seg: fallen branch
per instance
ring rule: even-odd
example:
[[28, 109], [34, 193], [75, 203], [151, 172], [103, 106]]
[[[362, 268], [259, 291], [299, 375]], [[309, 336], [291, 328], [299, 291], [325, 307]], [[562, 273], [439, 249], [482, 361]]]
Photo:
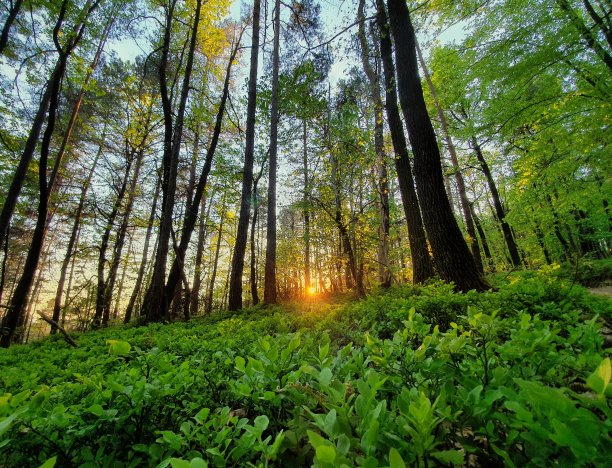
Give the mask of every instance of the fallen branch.
[[41, 312], [37, 312], [40, 317], [46, 322], [50, 324], [53, 327], [57, 328], [64, 336], [67, 343], [74, 347], [78, 347], [77, 343], [70, 337], [63, 327], [62, 327], [56, 322]]

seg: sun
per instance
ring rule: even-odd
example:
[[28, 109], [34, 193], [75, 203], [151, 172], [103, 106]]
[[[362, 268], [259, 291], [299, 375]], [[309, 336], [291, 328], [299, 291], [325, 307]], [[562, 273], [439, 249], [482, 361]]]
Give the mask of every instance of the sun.
[[316, 292], [316, 288], [311, 286], [311, 287], [308, 288], [307, 291], [309, 295], [314, 295]]

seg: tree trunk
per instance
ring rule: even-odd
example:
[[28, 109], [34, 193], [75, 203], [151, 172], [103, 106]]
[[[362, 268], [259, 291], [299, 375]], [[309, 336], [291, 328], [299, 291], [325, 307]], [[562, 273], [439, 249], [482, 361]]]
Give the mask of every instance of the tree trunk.
[[111, 233], [126, 192], [134, 156], [134, 150], [128, 156], [124, 175], [116, 198], [112, 209], [106, 224], [101, 240], [98, 257], [97, 272], [96, 306], [92, 326], [94, 328], [98, 328], [105, 325], [104, 314], [106, 298], [106, 285], [109, 283], [105, 279], [105, 271], [107, 260], [106, 256]]
[[439, 101], [438, 95], [424, 60], [418, 43], [415, 38], [415, 45], [419, 62], [433, 99], [447, 146], [451, 161], [459, 195], [463, 215], [466, 225], [466, 229], [469, 239], [470, 248], [478, 269], [482, 274], [483, 268], [476, 231], [468, 197], [464, 179], [460, 168], [456, 151], [448, 126], [444, 111]]
[[[190, 308], [192, 314], [197, 315], [199, 311], [202, 270], [202, 265], [204, 249], [204, 245], [207, 235], [207, 223], [210, 215], [210, 211], [212, 204], [212, 195], [208, 204], [204, 196], [202, 199], [200, 213], [200, 224], [198, 230], [198, 236], [196, 249], [196, 253], [193, 284], [191, 289]], [[208, 206], [205, 212], [206, 203]]]
[[114, 321], [118, 318], [118, 314], [123, 291], [126, 275], [128, 268], [130, 255], [132, 251], [133, 235], [130, 235], [126, 254], [124, 259], [121, 277], [119, 282], [117, 294], [113, 310], [111, 317]]
[[8, 15], [3, 26], [2, 31], [0, 35], [0, 56], [4, 51], [8, 42], [9, 32], [11, 27], [19, 12], [23, 2], [23, 0], [16, 0], [10, 8]]
[[395, 40], [396, 60], [399, 96], [404, 114], [415, 161], [414, 166], [416, 183], [425, 227], [432, 249], [437, 270], [442, 278], [447, 281], [453, 281], [459, 290], [466, 291], [473, 289], [483, 291], [490, 288], [479, 271], [454, 217], [444, 190], [440, 154], [432, 124], [427, 112], [418, 71], [415, 37], [407, 6], [404, 0], [388, 0], [389, 12], [392, 34]]
[[131, 319], [136, 302], [141, 289], [147, 265], [148, 265], [148, 253], [150, 240], [156, 215], [158, 202], [161, 186], [161, 178], [158, 176], [155, 190], [151, 209], [148, 221], [143, 250], [143, 254], [134, 287], [127, 306], [124, 319], [124, 323], [129, 323]]
[[277, 302], [276, 260], [277, 247], [276, 242], [276, 202], [278, 135], [278, 122], [279, 118], [278, 105], [279, 73], [279, 48], [280, 26], [280, 0], [275, 0], [274, 21], [274, 36], [273, 55], [272, 86], [270, 146], [269, 175], [267, 215], [266, 249], [264, 283], [264, 303], [269, 304], [273, 304]]
[[427, 242], [410, 164], [407, 145], [397, 102], [397, 96], [395, 82], [395, 70], [392, 53], [392, 47], [386, 12], [383, 0], [377, 0], [378, 18], [380, 37], [380, 48], [385, 80], [386, 98], [386, 111], [393, 144], [395, 152], [394, 160], [399, 182], [399, 186], [408, 228], [409, 241], [413, 265], [413, 282], [417, 284], [425, 281], [434, 275], [433, 267], [427, 246]]
[[151, 281], [143, 302], [143, 308], [148, 322], [156, 322], [167, 319], [171, 296], [167, 292], [174, 293], [175, 287], [166, 288], [166, 267], [173, 222], [173, 216], [177, 184], [177, 176], [183, 129], [184, 119], [188, 96], [191, 88], [190, 84], [199, 27], [202, 0], [196, 0], [194, 21], [191, 27], [188, 55], [175, 120], [167, 80], [167, 71], [171, 42], [171, 34], [177, 0], [171, 0], [170, 6], [166, 10], [166, 21], [164, 27], [164, 35], [160, 62], [158, 70], [160, 82], [160, 90], [164, 119], [164, 138], [162, 190], [162, 207], [155, 259]]
[[[379, 227], [378, 231], [379, 237], [379, 242], [377, 256], [380, 283], [383, 288], [388, 288], [391, 284], [391, 273], [389, 267], [389, 232], [390, 228], [389, 209], [389, 190], [386, 163], [386, 155], [384, 149], [384, 135], [383, 106], [380, 88], [380, 76], [370, 62], [371, 53], [366, 33], [364, 12], [365, 0], [360, 0], [357, 15], [359, 22], [358, 36], [360, 44], [362, 65], [369, 82], [370, 96], [374, 109], [374, 134], [378, 183], [377, 189], [378, 195]], [[379, 60], [378, 53], [375, 52], [377, 63]]]
[[231, 69], [240, 45], [242, 35], [242, 31], [235, 43], [229, 58], [223, 88], [222, 95], [210, 144], [205, 159], [204, 165], [200, 174], [193, 199], [187, 206], [185, 218], [181, 232], [181, 236], [179, 244], [175, 249], [175, 257], [171, 266], [167, 282], [165, 286], [165, 295], [166, 299], [164, 302], [169, 307], [178, 285], [181, 278], [185, 257], [197, 220], [200, 206], [207, 184], [208, 178], [212, 165], [221, 132], [226, 103], [228, 98], [231, 75]]
[[310, 190], [310, 186], [308, 170], [307, 130], [307, 123], [304, 118], [303, 122], [303, 165], [304, 187], [303, 205], [304, 229], [304, 287], [307, 295], [310, 291], [310, 212], [309, 208]]
[[80, 41], [85, 29], [85, 22], [98, 4], [99, 0], [92, 4], [92, 0], [88, 0], [83, 9], [83, 20], [75, 25], [72, 29], [73, 36], [66, 45], [62, 48], [58, 38], [65, 18], [68, 0], [63, 0], [60, 8], [60, 12], [53, 31], [54, 41], [59, 55], [53, 71], [44, 91], [24, 148], [5, 199], [0, 216], [0, 246], [3, 243], [22, 188], [24, 183], [28, 168], [33, 157], [49, 106], [54, 97], [55, 89], [59, 90], [65, 72], [67, 60]]
[[254, 0], [253, 13], [253, 25], [250, 70], [248, 92], [245, 158], [244, 162], [240, 209], [236, 240], [233, 253], [229, 286], [229, 310], [237, 310], [242, 308], [242, 300], [244, 260], [246, 248], [252, 190], [253, 168], [255, 136], [255, 119], [257, 92], [257, 79], [259, 44], [260, 14], [260, 0]]
[[473, 148], [479, 162], [488, 184], [497, 218], [501, 226], [503, 234], [510, 256], [513, 267], [517, 267], [521, 266], [521, 260], [515, 240], [509, 225], [505, 220], [506, 213], [501, 202], [501, 199], [495, 182], [489, 167], [485, 159], [481, 149], [475, 137], [472, 137], [471, 142]]
[[259, 208], [257, 188], [259, 179], [259, 177], [255, 179], [253, 186], [253, 196], [254, 204], [250, 235], [250, 247], [251, 251], [250, 262], [250, 281], [252, 301], [252, 305], [256, 305], [259, 304], [257, 268], [256, 243], [256, 230]]
[[212, 270], [209, 285], [206, 303], [205, 304], [205, 313], [209, 315], [212, 311], [212, 307], [214, 288], [215, 283], [217, 274], [218, 263], [220, 251], [223, 230], [223, 226], [225, 213], [225, 205], [223, 201], [221, 208], [220, 220], [215, 251], [215, 252]]
[[494, 266], [492, 262], [492, 257], [491, 253], [485, 233], [479, 220], [475, 212], [473, 204], [470, 204], [470, 208], [473, 220], [477, 231], [481, 241], [485, 257], [489, 268], [494, 269]]
[[[87, 198], [87, 195], [96, 166], [102, 153], [105, 139], [106, 128], [102, 132], [101, 142], [89, 172], [83, 184], [79, 201], [74, 217], [73, 225], [63, 261], [61, 266], [60, 275], [56, 291], [52, 316], [52, 320], [56, 323], [60, 323], [60, 316], [62, 308], [62, 297], [67, 273], [70, 262], [75, 253], [75, 248], [77, 237], [81, 224], [82, 216]], [[57, 330], [53, 325], [50, 333], [55, 334]]]

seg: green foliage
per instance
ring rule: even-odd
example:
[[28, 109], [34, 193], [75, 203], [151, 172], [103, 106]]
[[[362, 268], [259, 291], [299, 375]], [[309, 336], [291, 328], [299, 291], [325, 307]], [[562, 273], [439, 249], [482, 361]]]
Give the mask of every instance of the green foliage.
[[610, 361], [603, 350], [600, 317], [610, 317], [610, 302], [590, 297], [582, 288], [556, 280], [556, 271], [514, 274], [497, 282], [499, 292], [456, 294], [449, 285], [434, 283], [421, 287], [399, 286], [359, 301], [314, 305], [309, 309], [254, 308], [238, 314], [224, 314], [180, 324], [114, 328], [78, 336], [79, 348], [71, 349], [57, 337], [0, 353], [0, 461], [7, 466], [41, 465], [201, 467], [206, 466], [392, 466], [482, 465], [539, 466], [553, 463], [563, 466], [604, 466], [610, 449]]

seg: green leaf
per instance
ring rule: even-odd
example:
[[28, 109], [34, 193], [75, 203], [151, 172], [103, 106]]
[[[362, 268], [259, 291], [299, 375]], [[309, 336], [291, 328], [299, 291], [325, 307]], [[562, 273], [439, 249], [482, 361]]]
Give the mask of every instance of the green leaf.
[[202, 408], [194, 417], [195, 421], [199, 424], [201, 424], [206, 421], [210, 413], [210, 409], [208, 408]]
[[102, 406], [98, 404], [95, 404], [86, 409], [88, 410], [87, 411], [99, 417], [103, 414], [103, 408]]
[[333, 464], [336, 457], [336, 450], [334, 446], [328, 445], [321, 445], [316, 448], [316, 456], [320, 462]]
[[612, 370], [610, 358], [605, 358], [599, 365], [597, 369], [588, 377], [586, 381], [587, 385], [599, 395], [603, 395], [605, 392], [607, 387], [610, 382], [612, 375]]
[[27, 407], [23, 407], [21, 408], [20, 408], [0, 422], [0, 436], [2, 436], [10, 427], [14, 420], [18, 418], [19, 416], [27, 411]]
[[326, 387], [330, 384], [332, 377], [332, 371], [328, 367], [324, 367], [326, 368], [322, 369], [319, 375], [318, 379], [322, 386]]
[[196, 457], [191, 460], [190, 465], [191, 468], [206, 468], [208, 467], [208, 463], [201, 458], [200, 457]]
[[322, 436], [315, 432], [308, 430], [307, 429], [307, 433], [309, 440], [310, 444], [316, 449], [320, 446], [325, 445], [329, 442], [328, 441], [322, 437]]
[[264, 415], [260, 415], [255, 418], [254, 422], [254, 426], [260, 433], [262, 432], [268, 427], [269, 423], [269, 419], [268, 417]]
[[170, 458], [170, 464], [172, 468], [190, 468], [191, 465], [190, 462], [182, 459], [176, 458]]
[[235, 365], [236, 369], [242, 372], [244, 372], [245, 368], [245, 363], [246, 365], [245, 359], [241, 356], [236, 356], [235, 359]]
[[464, 465], [464, 452], [457, 450], [447, 450], [445, 451], [440, 451], [432, 453], [431, 455], [438, 460], [444, 463], [450, 463], [454, 465]]
[[128, 355], [131, 349], [131, 345], [128, 342], [119, 340], [107, 340], [106, 343], [110, 345], [109, 349], [110, 355], [123, 356]]
[[57, 460], [57, 456], [54, 456], [43, 463], [39, 468], [53, 468], [55, 465]]
[[390, 468], [405, 468], [406, 466], [400, 454], [395, 448], [391, 448], [389, 454], [389, 464]]

